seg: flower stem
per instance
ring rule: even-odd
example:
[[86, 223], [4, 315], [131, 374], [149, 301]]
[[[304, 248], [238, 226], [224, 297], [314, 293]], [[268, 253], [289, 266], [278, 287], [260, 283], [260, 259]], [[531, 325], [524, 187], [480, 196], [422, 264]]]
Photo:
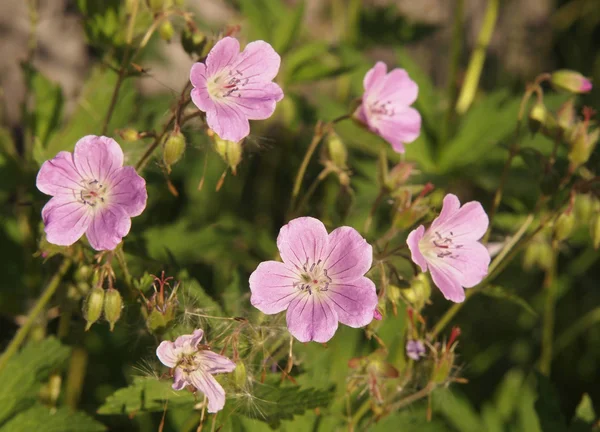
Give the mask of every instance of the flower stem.
[[436, 388], [436, 383], [430, 382], [429, 384], [419, 391], [399, 400], [388, 408], [390, 412], [396, 411], [427, 396]]
[[302, 210], [316, 190], [318, 185], [333, 171], [329, 167], [325, 167], [313, 182], [310, 186], [307, 191], [302, 198], [296, 209], [294, 209], [293, 214], [295, 214]]
[[323, 124], [319, 121], [315, 127], [315, 131], [312, 139], [306, 152], [295, 179], [292, 195], [292, 204], [291, 208], [293, 208], [296, 200], [299, 194], [302, 183], [303, 178], [311, 158], [321, 140], [323, 136]]
[[70, 267], [72, 262], [68, 259], [64, 259], [61, 265], [36, 303], [27, 316], [24, 324], [17, 332], [0, 358], [0, 372], [3, 370], [10, 359], [17, 351], [20, 346], [24, 341], [39, 315], [53, 296], [59, 286], [62, 279]]
[[543, 282], [543, 286], [546, 291], [542, 333], [542, 344], [540, 360], [539, 364], [540, 372], [544, 375], [548, 376], [550, 374], [552, 358], [553, 340], [555, 317], [555, 306], [557, 285], [555, 279], [556, 263], [557, 265], [558, 243], [557, 239], [552, 241], [552, 260], [546, 271], [545, 277]]

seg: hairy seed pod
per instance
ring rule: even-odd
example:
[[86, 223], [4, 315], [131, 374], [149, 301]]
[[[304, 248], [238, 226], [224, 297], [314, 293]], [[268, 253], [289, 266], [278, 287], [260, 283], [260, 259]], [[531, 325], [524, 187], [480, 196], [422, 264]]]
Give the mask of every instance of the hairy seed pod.
[[84, 301], [83, 310], [83, 316], [87, 323], [85, 329], [86, 331], [101, 317], [103, 308], [105, 292], [103, 288], [99, 287], [94, 287], [88, 294], [88, 295]]
[[105, 319], [109, 322], [110, 326], [110, 330], [113, 332], [115, 323], [119, 320], [122, 310], [123, 306], [123, 302], [122, 298], [120, 294], [116, 289], [111, 288], [106, 291], [104, 301], [104, 315]]

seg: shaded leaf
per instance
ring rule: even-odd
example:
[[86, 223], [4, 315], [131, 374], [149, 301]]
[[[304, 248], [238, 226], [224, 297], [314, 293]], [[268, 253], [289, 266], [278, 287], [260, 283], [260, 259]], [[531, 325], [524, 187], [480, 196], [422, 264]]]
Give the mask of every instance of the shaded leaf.
[[538, 398], [535, 402], [535, 409], [538, 415], [539, 421], [541, 428], [544, 432], [562, 432], [567, 431], [566, 421], [560, 407], [560, 401], [556, 390], [548, 378], [536, 371], [537, 389]]
[[525, 310], [525, 311], [534, 316], [538, 315], [537, 313], [529, 303], [521, 297], [513, 293], [508, 291], [502, 287], [494, 285], [495, 286], [490, 286], [480, 291], [483, 294], [487, 296], [511, 302], [519, 306]]
[[27, 410], [23, 411], [6, 423], [0, 430], [0, 432], [29, 432], [33, 431], [56, 432], [99, 432], [107, 430], [105, 426], [83, 412], [74, 412], [67, 408], [51, 409], [41, 405], [35, 405]]

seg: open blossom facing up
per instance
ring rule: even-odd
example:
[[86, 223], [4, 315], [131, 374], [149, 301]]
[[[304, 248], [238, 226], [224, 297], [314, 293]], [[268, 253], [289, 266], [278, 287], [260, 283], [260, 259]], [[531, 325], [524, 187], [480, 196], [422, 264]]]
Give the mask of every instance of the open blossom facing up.
[[472, 287], [480, 283], [487, 274], [491, 256], [485, 246], [478, 241], [486, 232], [488, 225], [488, 218], [480, 203], [475, 201], [466, 203], [461, 207], [460, 202], [454, 194], [447, 194], [443, 201], [442, 211], [427, 230], [421, 225], [410, 233], [407, 239], [407, 243], [410, 249], [413, 261], [421, 267], [422, 271], [430, 270], [433, 281], [447, 299], [456, 302], [462, 302], [465, 298], [464, 288]]
[[44, 162], [37, 176], [36, 186], [41, 192], [54, 197], [43, 207], [42, 214], [47, 240], [51, 243], [64, 246], [72, 245], [85, 233], [92, 247], [97, 250], [113, 250], [129, 232], [131, 225], [131, 217], [140, 215], [146, 206], [147, 195], [145, 180], [137, 174], [134, 168], [130, 166], [123, 167], [123, 153], [118, 143], [109, 137], [88, 135], [82, 138], [77, 142], [73, 153], [61, 151], [51, 160]]
[[366, 73], [363, 83], [365, 89], [361, 104], [354, 113], [354, 117], [364, 124], [373, 132], [377, 134], [390, 143], [395, 151], [399, 153], [404, 153], [404, 144], [412, 142], [419, 136], [421, 127], [421, 117], [418, 111], [410, 106], [416, 100], [418, 93], [418, 86], [408, 75], [404, 69], [394, 69], [388, 73], [386, 64], [378, 61], [375, 66]]
[[269, 118], [273, 113], [277, 102], [283, 98], [283, 93], [280, 87], [272, 81], [277, 74], [280, 66], [280, 57], [270, 45], [262, 40], [249, 43], [241, 53], [238, 39], [226, 37], [217, 42], [206, 58], [205, 63], [194, 63], [190, 73], [190, 80], [194, 87], [191, 93], [192, 101], [201, 111], [206, 112], [206, 120], [209, 127], [222, 139], [236, 142], [242, 140], [250, 133], [249, 120], [260, 120]]
[[332, 338], [338, 326], [338, 322], [355, 328], [365, 326], [372, 321], [378, 300], [374, 283], [364, 275], [370, 269], [372, 261], [372, 248], [356, 230], [350, 227], [339, 227], [329, 234], [321, 221], [310, 217], [302, 217], [293, 220], [281, 228], [277, 241], [277, 245], [283, 262], [267, 261], [260, 264], [250, 277], [251, 303], [265, 314], [274, 314], [287, 310], [287, 325], [291, 334], [301, 342], [326, 342]]
[[181, 390], [189, 384], [206, 395], [208, 400], [208, 412], [214, 413], [222, 409], [225, 403], [225, 391], [213, 376], [215, 374], [232, 372], [236, 367], [234, 362], [223, 356], [208, 350], [199, 349], [198, 346], [203, 336], [203, 329], [197, 329], [190, 335], [179, 336], [174, 342], [164, 340], [158, 347], [156, 353], [160, 361], [166, 366], [173, 369], [174, 382], [172, 386], [173, 390]]

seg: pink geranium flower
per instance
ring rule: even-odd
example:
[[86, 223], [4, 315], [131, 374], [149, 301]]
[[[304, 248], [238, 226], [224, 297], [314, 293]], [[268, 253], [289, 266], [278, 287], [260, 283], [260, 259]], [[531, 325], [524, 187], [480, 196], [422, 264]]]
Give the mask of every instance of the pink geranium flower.
[[90, 135], [82, 138], [75, 145], [74, 153], [64, 151], [60, 152], [51, 160], [44, 162], [37, 176], [37, 188], [44, 193], [54, 197], [43, 207], [42, 214], [47, 240], [51, 243], [64, 246], [72, 245], [85, 233], [92, 247], [97, 250], [113, 250], [129, 232], [131, 225], [130, 218], [141, 214], [146, 205], [147, 195], [145, 181], [138, 175], [133, 167], [123, 167], [123, 153], [118, 143], [111, 138]]
[[209, 350], [199, 349], [198, 346], [203, 336], [203, 329], [197, 329], [190, 335], [179, 336], [174, 342], [164, 340], [158, 347], [156, 353], [160, 361], [166, 366], [173, 369], [174, 382], [172, 386], [173, 390], [181, 390], [188, 385], [192, 386], [206, 395], [208, 402], [208, 413], [214, 413], [222, 409], [225, 403], [225, 392], [223, 388], [213, 376], [215, 374], [232, 372], [236, 366], [230, 359]]
[[433, 281], [447, 299], [456, 302], [462, 302], [465, 298], [464, 288], [472, 287], [480, 283], [487, 274], [490, 261], [490, 255], [486, 247], [477, 241], [486, 233], [488, 225], [488, 218], [480, 203], [475, 201], [469, 202], [461, 207], [458, 198], [452, 194], [447, 194], [443, 201], [442, 211], [427, 230], [421, 225], [410, 233], [407, 239], [407, 243], [410, 249], [413, 261], [420, 266], [423, 272], [430, 270]]
[[283, 98], [283, 93], [280, 87], [272, 81], [279, 71], [280, 57], [268, 43], [261, 41], [250, 42], [241, 54], [239, 43], [236, 38], [226, 37], [217, 42], [206, 58], [205, 63], [194, 63], [190, 73], [190, 80], [194, 87], [191, 93], [192, 101], [201, 111], [206, 112], [206, 120], [209, 127], [222, 139], [237, 142], [246, 137], [250, 132], [249, 120], [260, 120], [269, 118], [273, 113], [277, 102]]
[[265, 261], [250, 275], [251, 303], [265, 314], [275, 314], [287, 309], [287, 325], [291, 334], [301, 342], [315, 341], [326, 342], [332, 338], [340, 322], [351, 327], [361, 327], [371, 323], [378, 300], [374, 283], [363, 275], [372, 267], [372, 247], [352, 227], [339, 227], [329, 234], [321, 221], [310, 217], [302, 217], [293, 220], [281, 228], [277, 241], [277, 245], [283, 262]]
[[404, 153], [404, 144], [414, 141], [420, 135], [421, 117], [418, 111], [410, 106], [416, 100], [418, 93], [418, 87], [405, 70], [397, 68], [388, 73], [386, 64], [378, 61], [375, 66], [366, 73], [363, 82], [365, 91], [363, 95], [361, 104], [354, 113], [354, 117], [364, 124], [373, 132], [377, 134], [390, 143], [395, 151], [399, 153]]

